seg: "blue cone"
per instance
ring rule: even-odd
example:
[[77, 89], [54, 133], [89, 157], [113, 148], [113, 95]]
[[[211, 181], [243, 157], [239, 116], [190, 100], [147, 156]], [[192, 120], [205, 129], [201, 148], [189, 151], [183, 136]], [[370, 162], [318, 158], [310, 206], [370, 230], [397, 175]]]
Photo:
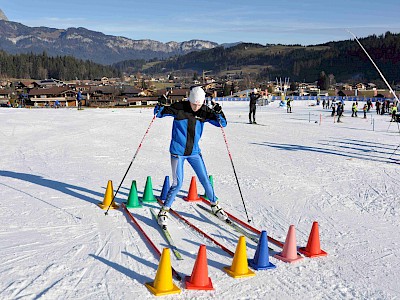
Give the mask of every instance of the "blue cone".
[[164, 201], [167, 199], [167, 195], [170, 187], [170, 183], [169, 176], [166, 176], [164, 182], [161, 193], [160, 198], [163, 202]]
[[253, 259], [249, 259], [248, 261], [250, 266], [255, 270], [263, 270], [276, 268], [276, 266], [270, 262], [269, 263], [269, 259], [268, 238], [267, 233], [264, 229], [261, 233], [256, 251]]

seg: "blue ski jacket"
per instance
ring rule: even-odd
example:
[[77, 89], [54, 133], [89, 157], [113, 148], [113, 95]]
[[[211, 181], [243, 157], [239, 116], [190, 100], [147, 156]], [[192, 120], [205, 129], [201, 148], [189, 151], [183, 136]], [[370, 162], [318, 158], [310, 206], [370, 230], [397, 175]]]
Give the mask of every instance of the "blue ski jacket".
[[154, 114], [159, 118], [167, 116], [174, 116], [170, 148], [170, 154], [187, 156], [202, 153], [198, 144], [203, 132], [204, 123], [207, 122], [217, 127], [221, 126], [226, 127], [227, 122], [223, 112], [218, 114], [204, 104], [198, 111], [194, 112], [191, 108], [189, 101], [180, 101], [182, 102], [177, 102], [169, 106], [161, 106], [157, 105], [154, 110]]

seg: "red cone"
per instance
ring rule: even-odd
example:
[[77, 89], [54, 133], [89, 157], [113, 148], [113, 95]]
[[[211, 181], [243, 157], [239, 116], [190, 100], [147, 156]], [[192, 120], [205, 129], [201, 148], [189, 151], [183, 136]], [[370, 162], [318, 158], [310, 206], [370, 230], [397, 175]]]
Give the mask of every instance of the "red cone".
[[306, 247], [299, 248], [299, 252], [303, 254], [308, 257], [312, 257], [327, 256], [328, 254], [320, 248], [319, 230], [318, 226], [318, 222], [313, 222], [312, 228], [309, 237], [308, 242]]
[[198, 194], [197, 190], [196, 177], [194, 176], [192, 176], [191, 182], [190, 184], [188, 196], [183, 198], [185, 200], [189, 202], [201, 201], [201, 199]]
[[214, 290], [211, 279], [208, 275], [208, 269], [206, 251], [206, 245], [200, 245], [197, 257], [191, 276], [186, 276], [185, 281], [186, 285], [186, 289], [199, 290]]

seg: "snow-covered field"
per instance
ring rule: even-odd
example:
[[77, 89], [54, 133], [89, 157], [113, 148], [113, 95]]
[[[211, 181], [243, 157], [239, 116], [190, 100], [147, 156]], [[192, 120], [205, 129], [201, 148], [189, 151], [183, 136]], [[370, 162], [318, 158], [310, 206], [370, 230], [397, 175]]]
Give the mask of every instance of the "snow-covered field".
[[[185, 259], [179, 262], [171, 253], [171, 265], [182, 275], [190, 275], [201, 243], [207, 245], [209, 273], [216, 290], [211, 292], [185, 290], [182, 282], [173, 282], [183, 289], [181, 294], [164, 297], [171, 299], [400, 299], [400, 199], [399, 181], [400, 135], [397, 123], [389, 123], [390, 116], [377, 116], [374, 110], [366, 119], [350, 117], [348, 102], [342, 124], [335, 123], [328, 110], [298, 102], [293, 104], [293, 113], [289, 114], [275, 102], [268, 106], [258, 107], [257, 120], [262, 126], [246, 124], [248, 117], [248, 103], [222, 103], [229, 123], [225, 130], [247, 209], [254, 227], [267, 230], [271, 237], [284, 241], [290, 224], [296, 225], [297, 246], [305, 246], [313, 221], [318, 221], [322, 249], [329, 253], [327, 257], [313, 259], [307, 258], [296, 264], [287, 264], [270, 257], [270, 261], [277, 265], [276, 270], [256, 271], [255, 278], [233, 279], [220, 269], [232, 265], [232, 257], [176, 219], [170, 219], [170, 230]], [[152, 109], [124, 109], [0, 109], [0, 225], [0, 299], [154, 299], [143, 283], [154, 281], [159, 261], [122, 210], [112, 210], [107, 217], [97, 204], [102, 202], [108, 179], [117, 188], [152, 118]], [[168, 149], [172, 118], [155, 119], [117, 197], [117, 202], [126, 201], [132, 181], [136, 179], [139, 195], [143, 193], [147, 176], [151, 176], [155, 195], [159, 195], [166, 175], [171, 175]], [[221, 130], [207, 123], [201, 145], [209, 174], [213, 175], [216, 192], [224, 208], [246, 220], [245, 213]], [[177, 198], [172, 207], [234, 252], [239, 235], [218, 223], [214, 224], [195, 205]], [[148, 207], [152, 205], [130, 210], [161, 251], [167, 244], [155, 226]], [[187, 164], [185, 171], [185, 182], [180, 197], [186, 197], [193, 171]], [[252, 259], [257, 245], [247, 239], [247, 256]], [[199, 195], [204, 192], [198, 183]]]

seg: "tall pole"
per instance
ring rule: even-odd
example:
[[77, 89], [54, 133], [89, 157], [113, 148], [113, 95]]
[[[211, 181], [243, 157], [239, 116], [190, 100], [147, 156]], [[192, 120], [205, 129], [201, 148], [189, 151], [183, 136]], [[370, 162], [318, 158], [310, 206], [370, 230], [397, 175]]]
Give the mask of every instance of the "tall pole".
[[398, 102], [399, 100], [384, 76], [380, 70], [371, 57], [363, 46], [355, 35], [349, 30], [347, 30], [355, 39], [360, 46], [363, 50], [374, 66], [377, 70], [383, 80], [388, 87], [390, 91]]

